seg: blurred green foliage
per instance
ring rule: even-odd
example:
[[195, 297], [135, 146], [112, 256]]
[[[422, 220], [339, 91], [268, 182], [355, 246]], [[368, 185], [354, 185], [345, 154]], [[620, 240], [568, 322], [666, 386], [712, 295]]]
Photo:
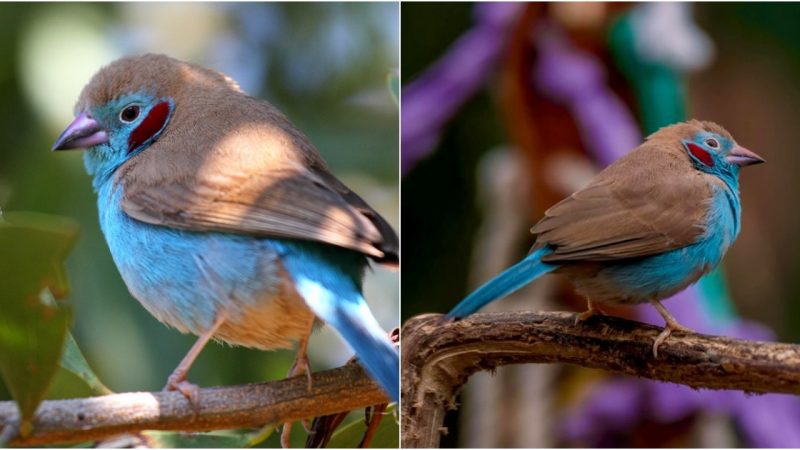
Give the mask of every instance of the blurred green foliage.
[[99, 378], [92, 370], [71, 333], [68, 333], [64, 344], [63, 353], [61, 359], [61, 366], [78, 377], [85, 382], [87, 386], [93, 390], [97, 395], [107, 395], [113, 393]]
[[23, 436], [31, 433], [33, 414], [41, 401], [58, 367], [72, 312], [69, 305], [57, 304], [55, 299], [66, 295], [69, 287], [66, 278], [64, 260], [77, 239], [78, 227], [73, 221], [57, 217], [33, 213], [8, 213], [0, 215], [0, 271], [4, 275], [0, 298], [0, 374], [17, 403], [21, 418], [19, 429]]
[[[387, 75], [399, 69], [398, 5], [393, 3], [224, 3], [109, 3], [29, 4], [1, 3], [0, 8], [0, 160], [0, 207], [6, 210], [31, 210], [71, 217], [81, 225], [81, 237], [67, 263], [73, 289], [70, 300], [74, 310], [73, 336], [100, 380], [115, 392], [161, 390], [168, 376], [196, 338], [180, 334], [158, 323], [130, 296], [111, 259], [97, 221], [96, 201], [79, 152], [52, 155], [48, 148], [72, 117], [72, 106], [88, 77], [103, 65], [124, 54], [159, 52], [221, 70], [237, 80], [248, 93], [275, 103], [314, 142], [334, 172], [394, 224], [398, 224], [398, 109], [386, 84]], [[292, 351], [262, 352], [213, 344], [208, 346], [190, 372], [190, 380], [202, 386], [227, 385], [284, 378], [294, 356]], [[377, 268], [365, 285], [366, 297], [384, 328], [397, 327], [399, 302], [397, 275]], [[328, 329], [313, 335], [309, 353], [314, 370], [341, 365], [350, 355], [349, 348]], [[46, 398], [63, 398], [92, 395], [94, 391], [71, 371], [59, 370]], [[305, 437], [295, 429], [293, 445], [301, 445]], [[271, 436], [262, 446], [278, 446], [278, 436]], [[0, 399], [10, 398], [4, 386], [0, 385]]]

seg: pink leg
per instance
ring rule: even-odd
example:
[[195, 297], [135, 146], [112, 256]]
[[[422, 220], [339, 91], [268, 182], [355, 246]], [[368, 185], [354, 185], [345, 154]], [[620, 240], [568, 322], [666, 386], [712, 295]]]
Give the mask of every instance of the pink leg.
[[210, 339], [224, 322], [226, 318], [224, 314], [220, 313], [211, 327], [200, 336], [168, 378], [167, 384], [164, 388], [165, 391], [180, 391], [195, 408], [197, 406], [198, 392], [198, 386], [187, 381], [187, 375], [191, 366]]
[[658, 358], [658, 347], [670, 336], [673, 331], [693, 332], [694, 331], [679, 324], [676, 320], [658, 300], [650, 300], [650, 302], [666, 322], [664, 329], [655, 340], [653, 347], [653, 352], [654, 358]]
[[604, 314], [602, 310], [598, 307], [597, 303], [591, 300], [592, 299], [587, 299], [587, 310], [581, 313], [576, 317], [575, 324], [577, 324], [586, 320], [595, 315]]
[[309, 333], [299, 341], [295, 359], [287, 375], [287, 379], [304, 373], [307, 377], [307, 387], [310, 392], [312, 388], [312, 379], [309, 361], [307, 355], [307, 351], [308, 343], [313, 325], [313, 319], [309, 328]]
[[[299, 341], [295, 359], [291, 367], [287, 376], [289, 378], [305, 373], [307, 377], [307, 386], [309, 393], [312, 389], [312, 378], [310, 366], [307, 353], [308, 342], [314, 325], [315, 317], [312, 317], [308, 326], [308, 331]], [[290, 444], [290, 436], [293, 424], [290, 422], [285, 422], [283, 428], [281, 435], [281, 444], [283, 448], [289, 448]], [[310, 432], [310, 426], [306, 421], [302, 421], [305, 431]]]

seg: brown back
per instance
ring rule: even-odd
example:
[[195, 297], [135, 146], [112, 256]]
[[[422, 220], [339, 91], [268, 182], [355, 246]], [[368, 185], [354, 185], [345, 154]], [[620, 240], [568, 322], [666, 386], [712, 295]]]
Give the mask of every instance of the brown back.
[[123, 93], [145, 90], [158, 97], [171, 97], [175, 104], [174, 116], [157, 141], [124, 164], [117, 172], [115, 181], [123, 186], [122, 208], [130, 216], [148, 223], [198, 231], [214, 231], [313, 240], [358, 251], [382, 263], [397, 264], [399, 244], [395, 232], [382, 217], [332, 175], [312, 144], [283, 114], [267, 102], [247, 96], [228, 78], [216, 72], [160, 55], [123, 58], [101, 70], [84, 90], [77, 106], [79, 111], [90, 105], [102, 104]]

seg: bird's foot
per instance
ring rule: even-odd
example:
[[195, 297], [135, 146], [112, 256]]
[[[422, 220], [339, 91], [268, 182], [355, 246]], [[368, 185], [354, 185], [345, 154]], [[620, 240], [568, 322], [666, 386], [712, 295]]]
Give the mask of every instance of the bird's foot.
[[[308, 335], [300, 340], [295, 359], [287, 375], [288, 379], [305, 373], [307, 380], [307, 388], [310, 393], [312, 390], [312, 377], [310, 363], [307, 354]], [[281, 435], [281, 444], [283, 448], [288, 448], [290, 444], [290, 438], [292, 427], [292, 422], [285, 422], [283, 428]], [[306, 432], [311, 432], [311, 424], [309, 420], [305, 419], [300, 421]], [[309, 335], [313, 326], [313, 320], [309, 327]]]
[[661, 333], [655, 339], [653, 347], [653, 352], [654, 358], [658, 359], [658, 347], [671, 335], [673, 331], [688, 332], [694, 332], [694, 331], [679, 324], [676, 319], [672, 316], [660, 302], [656, 300], [651, 300], [650, 302], [665, 321], [665, 326]]
[[294, 361], [287, 375], [288, 379], [298, 375], [305, 374], [307, 378], [307, 388], [309, 392], [312, 390], [312, 376], [310, 367], [310, 363], [308, 359], [307, 354], [298, 352]]
[[[298, 353], [288, 373], [287, 377], [289, 378], [305, 374], [307, 378], [307, 388], [310, 393], [312, 390], [312, 374], [309, 361], [307, 355]], [[301, 422], [306, 432], [311, 432], [311, 422], [307, 419], [303, 419]], [[291, 431], [291, 424], [287, 423], [284, 427], [288, 426]]]
[[196, 412], [199, 408], [199, 386], [186, 380], [186, 374], [175, 370], [168, 378], [167, 383], [163, 389], [163, 391], [179, 391], [187, 400]]
[[605, 313], [599, 308], [597, 304], [591, 300], [587, 300], [587, 310], [577, 315], [575, 321], [575, 325], [577, 325], [596, 315], [605, 315]]
[[168, 378], [164, 391], [180, 391], [190, 403], [196, 414], [199, 409], [199, 387], [196, 385], [187, 381], [187, 375], [193, 363], [207, 343], [216, 332], [226, 319], [225, 313], [218, 313], [216, 319], [209, 329], [202, 333], [172, 373]]
[[678, 323], [674, 321], [668, 321], [661, 333], [657, 337], [654, 342], [653, 348], [653, 352], [654, 358], [658, 359], [658, 347], [671, 335], [673, 331], [688, 332], [693, 332], [693, 330], [683, 326]]

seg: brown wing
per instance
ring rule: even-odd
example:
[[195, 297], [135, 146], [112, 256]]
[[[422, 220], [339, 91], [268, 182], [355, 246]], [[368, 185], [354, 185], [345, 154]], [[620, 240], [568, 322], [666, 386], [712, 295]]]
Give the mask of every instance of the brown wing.
[[[330, 173], [309, 142], [276, 110], [253, 101], [246, 115], [237, 104], [224, 111], [228, 119], [224, 126], [186, 131], [187, 127], [172, 127], [150, 148], [130, 160], [117, 174], [117, 181], [123, 185], [122, 209], [129, 215], [144, 222], [191, 230], [228, 232], [319, 241], [361, 252], [380, 262], [391, 265], [398, 264], [398, 238], [389, 224], [374, 210]], [[191, 121], [214, 124], [213, 118], [198, 111]], [[259, 121], [250, 120], [253, 110], [259, 114]], [[177, 112], [172, 124], [182, 119]], [[236, 99], [241, 103], [248, 99]]]
[[687, 166], [685, 161], [672, 155], [654, 154], [645, 148], [631, 153], [601, 173], [592, 184], [550, 208], [543, 219], [530, 230], [536, 235], [535, 249], [550, 245], [555, 251], [542, 259], [548, 262], [588, 261], [606, 261], [647, 256], [683, 247], [695, 242], [705, 229], [707, 207], [711, 197], [710, 187], [705, 175]]

